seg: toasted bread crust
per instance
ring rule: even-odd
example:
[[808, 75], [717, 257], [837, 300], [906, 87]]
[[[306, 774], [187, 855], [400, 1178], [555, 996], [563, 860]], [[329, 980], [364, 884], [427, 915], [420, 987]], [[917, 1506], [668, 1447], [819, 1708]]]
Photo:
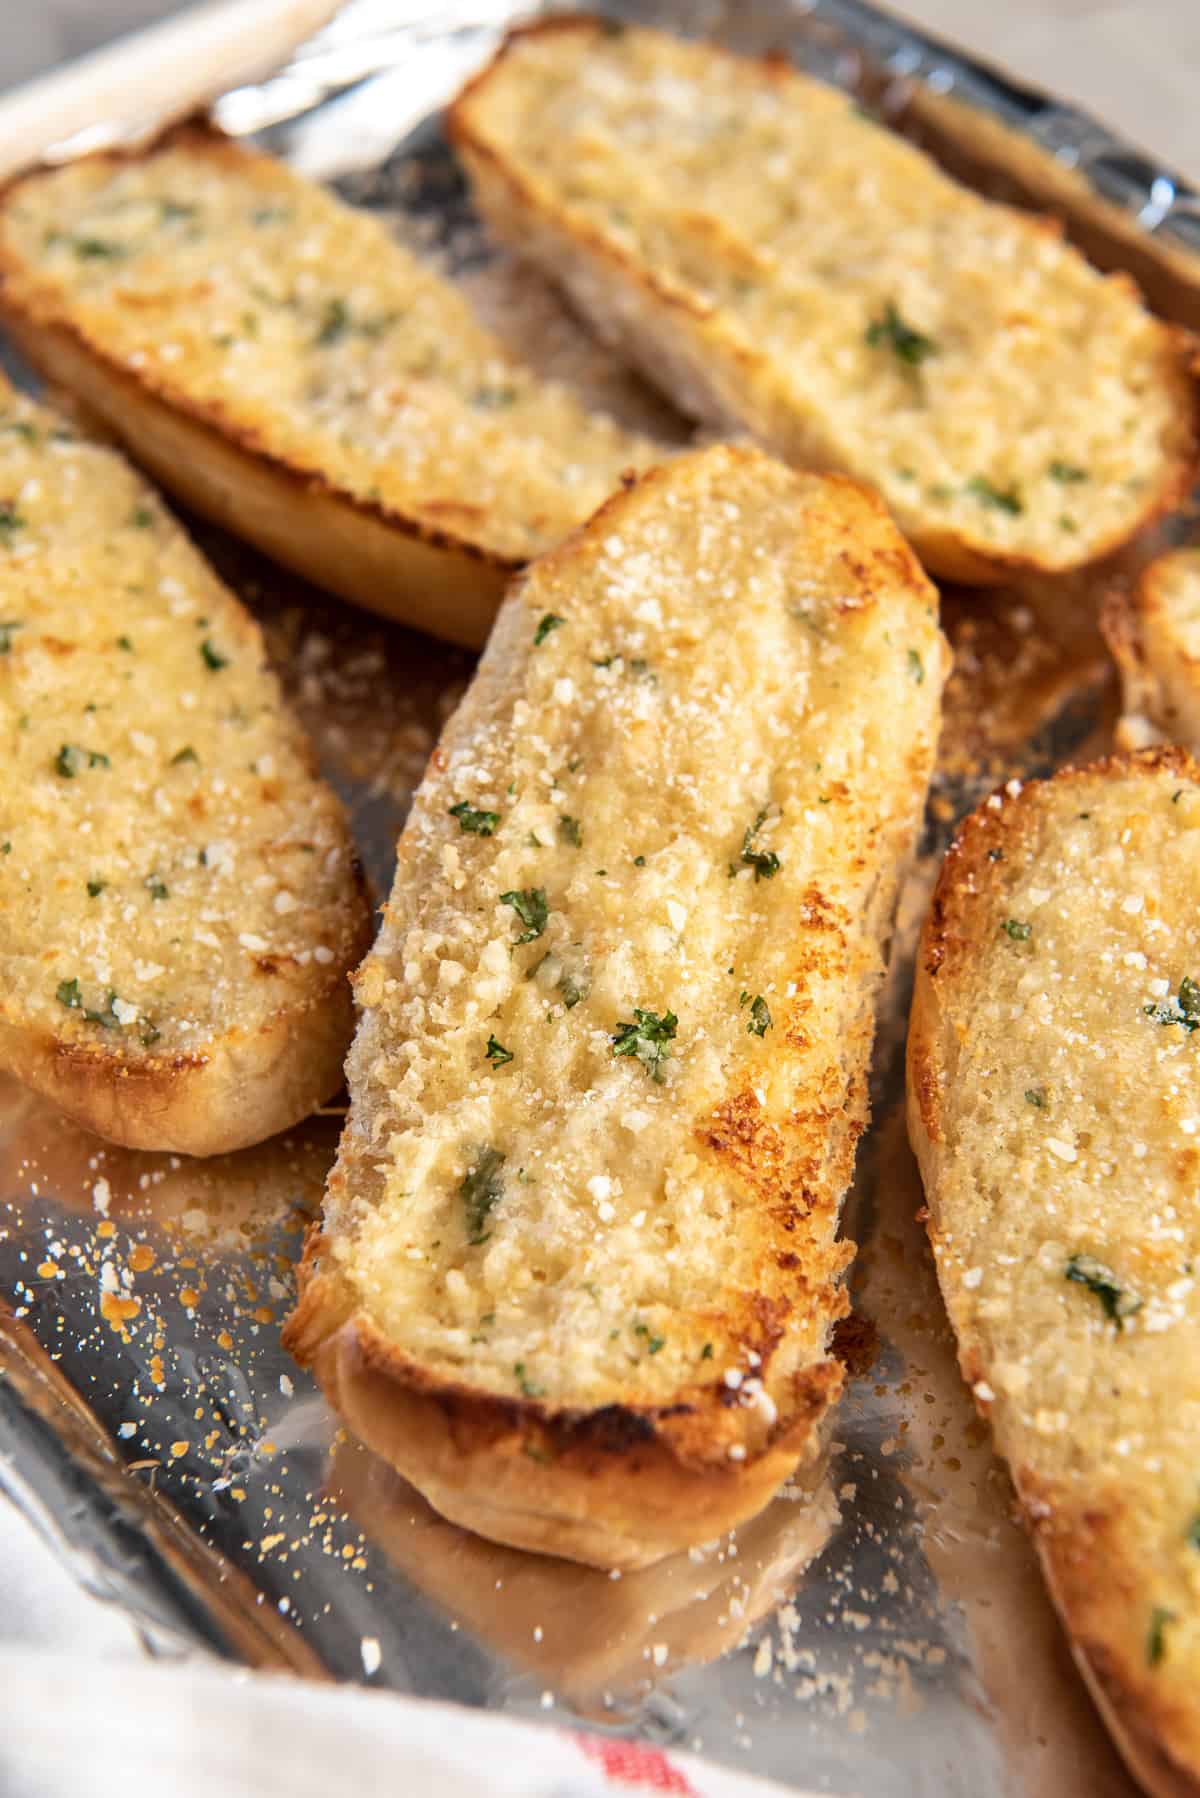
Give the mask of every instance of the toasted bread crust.
[[557, 1412], [527, 1399], [499, 1399], [468, 1387], [441, 1385], [403, 1355], [361, 1316], [326, 1335], [319, 1278], [309, 1279], [301, 1306], [288, 1326], [288, 1347], [306, 1361], [312, 1332], [311, 1366], [330, 1402], [358, 1438], [398, 1469], [450, 1521], [513, 1547], [619, 1570], [636, 1570], [686, 1546], [716, 1538], [761, 1510], [799, 1464], [816, 1464], [821, 1424], [842, 1392], [842, 1368], [832, 1359], [805, 1370], [790, 1423], [750, 1465], [741, 1468], [687, 1455], [686, 1436], [699, 1434], [710, 1423], [701, 1407], [646, 1407], [612, 1406], [603, 1411]]
[[151, 475], [201, 514], [255, 544], [283, 564], [339, 596], [463, 646], [479, 649], [486, 639], [507, 580], [519, 566], [450, 531], [434, 532], [422, 522], [339, 490], [319, 474], [272, 455], [216, 407], [156, 391], [148, 372], [122, 366], [71, 323], [4, 306], [5, 289], [0, 275], [0, 306], [8, 335], [42, 377], [84, 403], [97, 421], [114, 434]]
[[130, 1147], [205, 1156], [250, 1145], [296, 1123], [337, 1090], [354, 1020], [349, 975], [371, 941], [369, 900], [341, 806], [320, 778], [311, 748], [284, 707], [256, 624], [207, 567], [159, 502], [115, 453], [73, 435], [55, 415], [0, 387], [0, 463], [19, 500], [7, 501], [0, 580], [0, 730], [9, 740], [7, 780], [0, 798], [0, 1065], [96, 1134]]
[[[960, 1184], [953, 1185], [963, 1130], [978, 1099], [976, 1061], [956, 1059], [977, 1053], [973, 1025], [959, 1001], [995, 940], [995, 918], [1006, 909], [1014, 867], [1039, 829], [1037, 820], [1061, 800], [1063, 817], [1094, 817], [1101, 787], [1130, 792], [1133, 813], [1183, 792], [1200, 813], [1200, 768], [1183, 749], [1167, 747], [1126, 754], [1027, 785], [1015, 797], [1003, 788], [966, 820], [945, 862], [922, 934], [908, 1041], [908, 1130], [924, 1183], [939, 1281], [956, 1334], [962, 1372], [1009, 1463], [1020, 1506], [1080, 1670], [1129, 1768], [1154, 1798], [1195, 1798], [1200, 1791], [1200, 1716], [1183, 1677], [1164, 1678], [1163, 1649], [1148, 1648], [1160, 1614], [1171, 1624], [1185, 1612], [1149, 1610], [1164, 1588], [1154, 1494], [1121, 1481], [1093, 1461], [1094, 1447], [1072, 1441], [1083, 1419], [1070, 1419], [1060, 1430], [1031, 1412], [1039, 1393], [1011, 1374], [1016, 1329], [995, 1323], [976, 1297], [979, 1272], [964, 1280], [963, 1243], [970, 1239], [969, 1258], [987, 1264], [988, 1240], [979, 1228], [971, 1238]], [[1036, 1181], [1028, 1194], [1030, 1244], [1037, 1243], [1042, 1197]], [[1105, 1218], [1101, 1194], [1090, 1222], [1103, 1241]], [[1121, 1378], [1115, 1361], [1111, 1373], [1115, 1429]], [[1074, 791], [1086, 791], [1089, 813], [1070, 810]], [[1089, 1373], [1086, 1356], [1064, 1345], [1058, 1350]], [[1069, 1246], [1072, 1225], [1064, 1218], [1057, 1231]], [[995, 1066], [1004, 1046], [994, 1044], [986, 1065]], [[1067, 1095], [1069, 1075], [1059, 1070], [1058, 1087]]]
[[[364, 1014], [351, 1069], [352, 1112], [285, 1338], [361, 1435], [450, 1517], [496, 1539], [613, 1567], [636, 1567], [713, 1536], [761, 1508], [783, 1477], [820, 1453], [820, 1422], [842, 1385], [827, 1333], [846, 1308], [836, 1218], [866, 1114], [871, 1008], [898, 878], [929, 771], [946, 656], [926, 582], [877, 501], [845, 481], [795, 477], [755, 451], [720, 448], [683, 458], [609, 501], [579, 537], [541, 560], [510, 594], [475, 682], [438, 749], [402, 840], [384, 939], [356, 983]], [[716, 980], [740, 957], [745, 991], [706, 988], [685, 986], [696, 1036], [671, 1049], [667, 1078], [614, 1052], [612, 1009], [664, 1003], [664, 979], [691, 979], [695, 960], [661, 945], [650, 921], [688, 889], [679, 856], [696, 869], [692, 916]], [[815, 775], [801, 742], [809, 708], [818, 716], [830, 787], [815, 793], [810, 824], [798, 789], [781, 787], [779, 830], [756, 875], [728, 865], [769, 791], [733, 744], [787, 743], [788, 782]], [[511, 1184], [486, 1234], [463, 1238], [457, 1134], [460, 1078], [478, 1143], [487, 1134], [532, 1169], [537, 1219]], [[439, 1096], [407, 1125], [400, 1069], [388, 1068], [407, 1026], [395, 1010], [421, 989], [420, 948], [435, 930], [465, 974], [436, 975], [436, 1024], [399, 1051]], [[491, 894], [527, 873], [548, 908], [544, 955], [485, 939]], [[838, 676], [856, 645], [860, 688], [887, 690], [898, 716], [885, 753], [832, 716], [847, 703]], [[396, 1196], [377, 1139], [401, 1167], [407, 1127], [448, 1144], [455, 1166]], [[455, 1335], [448, 1311], [533, 1229], [486, 1314]], [[542, 766], [564, 783], [553, 805], [577, 808], [557, 846], [515, 802], [543, 790]], [[591, 986], [555, 1005], [556, 986], [536, 986], [544, 962], [590, 956]], [[560, 1139], [538, 1136], [557, 1104], [573, 1119], [583, 1159], [554, 1174]], [[712, 760], [685, 760], [695, 737], [708, 757], [713, 715], [724, 719], [721, 748], [739, 771], [732, 798]], [[480, 841], [443, 823], [453, 804], [494, 804], [501, 808]], [[718, 663], [707, 608], [737, 592], [746, 586]], [[547, 1331], [519, 1306], [540, 1303], [533, 1262], [564, 1317]], [[656, 1274], [646, 1220], [653, 1211], [679, 1244]], [[771, 682], [747, 654], [777, 632], [781, 665]], [[508, 991], [489, 993], [483, 1035], [473, 997], [482, 967]], [[437, 1285], [402, 1299], [398, 1257]], [[836, 865], [804, 859], [803, 844], [824, 826]], [[414, 1257], [400, 1248], [427, 1215], [444, 1218]], [[617, 1151], [622, 1130], [636, 1132], [645, 1175]], [[613, 1310], [612, 1318], [565, 1324], [577, 1302]], [[465, 1028], [444, 1018], [445, 991], [463, 994]], [[514, 713], [538, 720], [537, 745], [526, 754], [524, 724], [508, 735]], [[561, 1327], [580, 1330], [570, 1355], [548, 1345]], [[484, 1043], [507, 1061], [479, 1080]], [[702, 1075], [701, 1048], [711, 1043], [723, 1059]], [[692, 1238], [720, 1240], [700, 1267]], [[768, 936], [766, 907], [789, 910]], [[668, 1270], [682, 1255], [696, 1282]], [[644, 661], [626, 663], [630, 635]]]
[[1200, 548], [1179, 548], [1166, 552], [1148, 563], [1132, 587], [1114, 586], [1105, 597], [1101, 617], [1104, 636], [1120, 672], [1122, 687], [1122, 715], [1115, 734], [1120, 748], [1134, 749], [1162, 741], [1181, 744], [1194, 752], [1200, 749], [1200, 643], [1195, 626], [1200, 600]]
[[[55, 173], [51, 169], [20, 177], [0, 192], [0, 313], [11, 336], [39, 373], [77, 395], [149, 471], [201, 513], [255, 543], [286, 565], [343, 597], [467, 647], [484, 644], [507, 579], [527, 557], [496, 547], [502, 535], [465, 489], [454, 498], [455, 471], [447, 469], [447, 492], [419, 511], [353, 488], [310, 455], [292, 453], [240, 395], [230, 402], [180, 374], [174, 364], [123, 351], [18, 249], [5, 225], [5, 214]], [[175, 151], [244, 182], [249, 190], [276, 166], [200, 123], [188, 123], [136, 153], [107, 152], [88, 162], [113, 174]], [[552, 540], [579, 520], [568, 506], [561, 519], [528, 517], [532, 543]], [[646, 461], [648, 441], [629, 434], [624, 461]], [[590, 448], [580, 440], [578, 460], [586, 465]], [[448, 288], [448, 308], [461, 304]]]
[[[882, 485], [878, 470], [844, 460], [832, 446], [828, 422], [796, 406], [773, 378], [770, 355], [750, 337], [727, 329], [717, 302], [625, 249], [612, 235], [571, 212], [521, 161], [520, 153], [494, 133], [486, 116], [493, 88], [502, 86], [524, 46], [580, 34], [599, 41], [611, 33], [611, 21], [573, 14], [518, 26], [510, 32], [491, 63], [465, 86], [448, 113], [448, 132], [464, 162], [482, 210], [499, 235], [561, 285], [603, 338], [618, 348], [682, 409], [723, 429], [747, 429], [767, 447], [798, 467], [839, 469]], [[1186, 497], [1200, 461], [1200, 389], [1196, 380], [1196, 340], [1182, 328], [1160, 325], [1157, 378], [1171, 398], [1173, 421], [1160, 466], [1148, 482], [1145, 504], [1107, 532], [1058, 544], [1053, 554], [1000, 545], [911, 501], [892, 483], [885, 496], [926, 567], [944, 578], [970, 585], [996, 585], [1023, 574], [1065, 571], [1107, 556]], [[768, 56], [756, 64], [766, 91], [787, 80], [804, 83], [780, 57]], [[1061, 235], [1059, 223], [994, 205], [1025, 232]], [[754, 64], [716, 46], [705, 46], [714, 63]], [[1109, 287], [1139, 301], [1136, 286], [1123, 276], [1112, 276]]]
[[[322, 973], [303, 1003], [283, 1009], [254, 1030], [234, 1026], [198, 1053], [129, 1059], [103, 1046], [48, 1035], [36, 1028], [0, 1018], [0, 1065], [88, 1130], [123, 1147], [204, 1157], [252, 1146], [303, 1120], [341, 1088], [346, 1049], [354, 1030], [354, 1008], [346, 967]], [[365, 953], [371, 939], [365, 887], [358, 876], [364, 923], [354, 955]]]

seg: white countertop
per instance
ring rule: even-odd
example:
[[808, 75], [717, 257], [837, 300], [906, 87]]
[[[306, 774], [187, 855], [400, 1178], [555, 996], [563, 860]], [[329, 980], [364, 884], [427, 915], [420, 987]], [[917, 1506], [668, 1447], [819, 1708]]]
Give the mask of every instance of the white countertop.
[[1048, 90], [1089, 111], [1200, 187], [1200, 0], [969, 0], [908, 0], [905, 5], [889, 4], [891, 12], [1001, 68], [1012, 76]]

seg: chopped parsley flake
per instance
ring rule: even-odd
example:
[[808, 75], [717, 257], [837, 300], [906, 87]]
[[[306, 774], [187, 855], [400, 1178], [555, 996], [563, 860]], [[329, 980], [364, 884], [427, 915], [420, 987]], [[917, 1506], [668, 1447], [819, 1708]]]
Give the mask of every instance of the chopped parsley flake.
[[[776, 853], [755, 848], [755, 842], [759, 832], [769, 817], [770, 806], [761, 809], [752, 825], [747, 828], [744, 834], [740, 860], [743, 865], [753, 867], [755, 871], [755, 881], [772, 878], [783, 864]], [[736, 874], [739, 870], [735, 864], [730, 866], [730, 875]]]
[[189, 762], [196, 763], [200, 760], [194, 748], [189, 745], [179, 750], [171, 759], [172, 765], [178, 765]]
[[639, 855], [634, 858], [634, 866], [640, 868], [646, 866], [646, 857], [643, 855]]
[[772, 1019], [765, 999], [760, 995], [756, 995], [750, 1007], [750, 1018], [746, 1027], [748, 1033], [763, 1037], [772, 1024]]
[[0, 654], [8, 654], [12, 647], [12, 633], [23, 626], [23, 620], [9, 620], [0, 622]]
[[116, 646], [126, 652], [132, 653], [134, 649], [134, 645], [127, 635], [121, 635], [116, 640]]
[[[84, 1007], [80, 984], [77, 977], [59, 983], [56, 994], [59, 1003], [68, 1009], [82, 1011], [85, 1020], [106, 1029], [120, 1029], [124, 1027], [115, 1009], [118, 999], [117, 994], [110, 990], [103, 1010], [92, 1010]], [[156, 1040], [159, 1033], [155, 1032], [152, 1040]]]
[[516, 388], [509, 386], [494, 387], [482, 386], [471, 395], [471, 404], [478, 409], [503, 409], [514, 404], [518, 396]]
[[1026, 1102], [1038, 1109], [1046, 1109], [1048, 1105], [1048, 1097], [1045, 1089], [1040, 1087], [1026, 1089], [1024, 1095]]
[[494, 1035], [490, 1033], [487, 1045], [486, 1052], [487, 1059], [495, 1069], [511, 1062], [514, 1058], [513, 1053], [498, 1042]]
[[563, 814], [559, 819], [559, 837], [571, 846], [577, 848], [581, 847], [582, 839], [581, 826], [579, 820]]
[[109, 757], [101, 752], [87, 749], [77, 745], [63, 744], [55, 760], [54, 767], [59, 776], [65, 779], [74, 778], [86, 769], [101, 767], [107, 768], [111, 766]]
[[542, 1396], [544, 1389], [534, 1384], [527, 1376], [524, 1362], [516, 1362], [513, 1367], [513, 1374], [523, 1395], [529, 1398], [536, 1398]]
[[148, 508], [144, 506], [138, 506], [131, 515], [129, 522], [134, 528], [147, 529], [155, 523], [154, 513]]
[[89, 897], [95, 898], [101, 894], [105, 889], [107, 884], [104, 880], [89, 880], [86, 884], [86, 889]]
[[1030, 940], [1032, 933], [1032, 924], [1011, 918], [1002, 921], [1000, 927], [1013, 941], [1024, 942]]
[[111, 240], [90, 236], [74, 238], [73, 245], [76, 255], [82, 260], [113, 260], [121, 258], [127, 253], [125, 247]]
[[214, 673], [228, 666], [229, 659], [218, 651], [210, 639], [206, 638], [200, 646], [200, 653], [207, 668]]
[[620, 1022], [611, 1039], [613, 1056], [634, 1056], [641, 1062], [656, 1083], [663, 1083], [665, 1077], [661, 1066], [670, 1056], [669, 1042], [675, 1038], [678, 1021], [676, 1014], [669, 1011], [661, 1016], [652, 1011], [635, 1008], [633, 1022]]
[[460, 832], [486, 837], [493, 836], [500, 821], [500, 815], [493, 811], [474, 809], [465, 800], [449, 808], [449, 815], [458, 819]]
[[459, 1193], [464, 1205], [468, 1237], [468, 1242], [474, 1247], [488, 1240], [486, 1225], [491, 1213], [502, 1198], [504, 1192], [501, 1173], [506, 1157], [490, 1145], [478, 1149], [474, 1163], [460, 1183]]
[[563, 625], [566, 621], [564, 617], [551, 613], [545, 613], [536, 628], [533, 640], [534, 647], [538, 646], [556, 629]]
[[923, 685], [925, 678], [925, 671], [921, 657], [915, 649], [909, 648], [907, 652], [907, 665], [910, 678], [918, 685]]
[[1048, 473], [1055, 480], [1064, 484], [1074, 484], [1085, 481], [1089, 478], [1087, 469], [1061, 460], [1054, 460], [1049, 464]]
[[1193, 1517], [1186, 1533], [1186, 1540], [1191, 1547], [1200, 1550], [1200, 1512]]
[[1143, 1306], [1140, 1297], [1123, 1287], [1115, 1273], [1091, 1254], [1077, 1253], [1070, 1258], [1066, 1265], [1064, 1277], [1069, 1281], [1084, 1285], [1099, 1300], [1107, 1318], [1115, 1323], [1119, 1331], [1123, 1328], [1125, 1319], [1137, 1312]]
[[714, 1349], [712, 1342], [706, 1342], [703, 1346], [700, 1358], [702, 1360], [708, 1360], [713, 1358]]
[[1164, 1660], [1166, 1652], [1166, 1631], [1168, 1626], [1176, 1621], [1175, 1613], [1163, 1607], [1156, 1606], [1152, 1612], [1147, 1638], [1146, 1649], [1147, 1664], [1152, 1667], [1156, 1667]]
[[0, 541], [6, 548], [11, 546], [15, 532], [25, 526], [26, 520], [18, 511], [13, 500], [0, 501]]
[[587, 972], [573, 973], [565, 970], [557, 982], [557, 989], [561, 995], [566, 1009], [572, 1009], [589, 995], [591, 988], [591, 979]]
[[1170, 995], [1160, 1002], [1148, 1004], [1143, 1007], [1145, 1014], [1161, 1025], [1179, 1025], [1189, 1034], [1200, 1025], [1200, 984], [1185, 975], [1180, 981], [1178, 996]]
[[513, 908], [526, 928], [516, 939], [518, 945], [532, 941], [539, 937], [545, 930], [549, 915], [545, 891], [541, 887], [508, 891], [500, 896], [500, 902]]
[[1006, 489], [1001, 489], [985, 476], [975, 475], [966, 484], [966, 491], [987, 507], [1015, 516], [1023, 513], [1024, 507], [1015, 484]]
[[153, 900], [166, 900], [169, 896], [169, 889], [157, 874], [152, 874], [146, 878], [143, 884]]
[[932, 338], [911, 326], [903, 319], [893, 302], [888, 301], [882, 316], [869, 325], [865, 334], [865, 341], [869, 347], [890, 349], [900, 362], [915, 368], [929, 357], [937, 353], [938, 345]]
[[343, 298], [335, 297], [327, 303], [322, 317], [322, 321], [316, 340], [319, 346], [329, 346], [339, 341], [350, 329], [350, 317], [348, 308]]

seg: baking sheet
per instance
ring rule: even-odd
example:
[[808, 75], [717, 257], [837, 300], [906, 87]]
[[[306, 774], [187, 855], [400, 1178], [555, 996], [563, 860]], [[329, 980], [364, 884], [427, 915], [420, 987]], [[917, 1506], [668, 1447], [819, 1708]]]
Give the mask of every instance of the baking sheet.
[[[983, 1798], [1013, 1790], [1116, 1798], [1132, 1790], [1078, 1683], [1012, 1508], [1012, 1492], [960, 1382], [917, 1211], [922, 1197], [902, 1125], [902, 1047], [915, 927], [953, 823], [989, 786], [1108, 746], [1114, 692], [1093, 620], [1101, 588], [1130, 574], [1131, 559], [1079, 579], [989, 595], [946, 594], [945, 620], [958, 657], [920, 862], [904, 896], [874, 1065], [874, 1125], [863, 1145], [845, 1228], [863, 1246], [852, 1275], [855, 1315], [838, 1340], [852, 1374], [826, 1465], [810, 1492], [784, 1492], [762, 1517], [719, 1543], [622, 1579], [487, 1544], [441, 1520], [391, 1472], [342, 1435], [312, 1383], [279, 1349], [303, 1226], [316, 1209], [340, 1125], [337, 1106], [274, 1144], [201, 1163], [100, 1145], [13, 1084], [0, 1082], [0, 1479], [93, 1589], [129, 1607], [156, 1652], [204, 1653], [340, 1679], [679, 1743], [788, 1783], [879, 1798]], [[226, 97], [217, 114], [389, 215], [399, 233], [453, 269], [490, 320], [528, 354], [619, 414], [680, 442], [687, 428], [590, 345], [537, 280], [490, 252], [430, 112], [487, 53], [511, 7], [450, 5], [422, 14], [353, 0], [337, 27], [276, 81]], [[470, 677], [473, 658], [331, 602], [205, 526], [195, 534], [256, 613], [326, 771], [349, 801], [357, 839], [380, 896], [389, 886], [395, 838], [435, 737]], [[782, 45], [818, 74], [875, 94], [914, 74], [984, 105], [987, 78], [852, 0], [797, 10], [772, 4], [615, 8], [755, 46]], [[1067, 113], [1003, 87], [991, 97], [996, 116], [1059, 142]], [[1187, 231], [1187, 209], [1159, 193], [1158, 229]]]

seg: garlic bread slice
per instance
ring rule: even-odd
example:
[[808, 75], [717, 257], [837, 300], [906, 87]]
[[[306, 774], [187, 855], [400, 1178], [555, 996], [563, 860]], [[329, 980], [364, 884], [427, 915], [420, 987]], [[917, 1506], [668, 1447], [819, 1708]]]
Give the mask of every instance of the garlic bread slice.
[[1200, 1791], [1200, 1058], [1200, 769], [1183, 750], [1165, 749], [1120, 757], [995, 794], [968, 819], [947, 858], [923, 933], [909, 1038], [909, 1132], [924, 1177], [931, 1241], [965, 1376], [1005, 1458], [1077, 1660], [1128, 1763], [1147, 1790], [1175, 1798]]
[[127, 1146], [207, 1155], [253, 1143], [297, 1122], [338, 1088], [353, 1021], [348, 977], [370, 942], [370, 913], [345, 818], [267, 669], [259, 628], [214, 575], [158, 498], [114, 451], [86, 441], [54, 414], [0, 385], [0, 745], [0, 1065], [93, 1131]]
[[381, 223], [271, 159], [198, 127], [188, 127], [139, 155], [98, 155], [32, 174], [9, 187], [0, 206], [0, 311], [10, 332], [38, 370], [81, 399], [170, 492], [331, 591], [448, 639], [478, 647], [485, 641], [508, 573], [564, 536], [614, 490], [622, 471], [650, 459], [650, 441], [585, 408], [565, 385], [541, 380], [480, 326], [456, 289], [392, 238]]
[[845, 1311], [838, 1215], [867, 1111], [867, 1063], [898, 878], [912, 848], [934, 754], [946, 657], [933, 591], [877, 499], [844, 480], [798, 476], [756, 450], [715, 447], [651, 473], [513, 585], [475, 679], [433, 758], [403, 834], [383, 935], [356, 981], [362, 1020], [348, 1067], [352, 1107], [287, 1338], [359, 1437], [393, 1463], [445, 1515], [497, 1540], [610, 1567], [634, 1567], [712, 1537], [760, 1508], [798, 1463], [811, 1463], [842, 1376], [828, 1349], [831, 1323]]
[[1116, 587], [1105, 600], [1102, 618], [1104, 632], [1121, 674], [1123, 714], [1116, 731], [1122, 747], [1138, 748], [1160, 741], [1182, 744], [1194, 752], [1200, 748], [1200, 546], [1170, 550], [1148, 563], [1131, 591]]
[[579, 309], [683, 408], [722, 427], [741, 426], [795, 465], [839, 469], [874, 484], [927, 566], [950, 579], [988, 584], [1020, 571], [1064, 572], [1110, 551], [1185, 493], [1196, 464], [1195, 389], [1187, 341], [1146, 312], [1131, 281], [1099, 275], [1049, 222], [985, 200], [947, 178], [925, 154], [863, 115], [851, 98], [791, 69], [782, 57], [758, 60], [611, 21], [567, 16], [518, 29], [451, 108], [450, 129], [485, 215], [498, 232], [568, 290]]

